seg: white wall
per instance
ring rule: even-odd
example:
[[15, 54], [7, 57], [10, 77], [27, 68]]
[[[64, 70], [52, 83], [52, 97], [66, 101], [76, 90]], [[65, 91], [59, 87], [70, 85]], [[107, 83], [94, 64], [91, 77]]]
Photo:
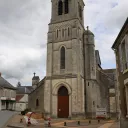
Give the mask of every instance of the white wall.
[[24, 95], [20, 100], [20, 101], [16, 103], [16, 107], [15, 110], [17, 111], [21, 111], [25, 110], [28, 106], [28, 94], [24, 94]]
[[16, 103], [16, 107], [15, 110], [18, 111], [22, 111], [26, 109], [27, 107], [27, 103]]
[[28, 104], [28, 94], [24, 94], [24, 95], [20, 100], [20, 102], [27, 102]]

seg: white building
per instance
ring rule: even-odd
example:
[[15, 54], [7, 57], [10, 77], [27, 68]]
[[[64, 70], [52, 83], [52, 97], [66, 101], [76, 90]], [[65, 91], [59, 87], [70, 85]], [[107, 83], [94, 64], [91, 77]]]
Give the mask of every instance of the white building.
[[15, 110], [15, 106], [16, 94], [16, 88], [14, 87], [7, 81], [2, 77], [1, 76], [1, 72], [0, 75], [0, 110]]
[[27, 107], [28, 109], [28, 95], [31, 91], [32, 89], [33, 91], [33, 88], [29, 86], [19, 86], [17, 87], [16, 98], [16, 111], [22, 111], [26, 109]]

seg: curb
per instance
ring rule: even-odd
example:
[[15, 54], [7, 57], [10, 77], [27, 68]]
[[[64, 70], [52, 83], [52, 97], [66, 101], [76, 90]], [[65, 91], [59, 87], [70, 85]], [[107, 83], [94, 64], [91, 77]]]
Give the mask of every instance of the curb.
[[13, 126], [11, 125], [7, 125], [7, 127], [16, 128], [25, 128], [23, 127]]

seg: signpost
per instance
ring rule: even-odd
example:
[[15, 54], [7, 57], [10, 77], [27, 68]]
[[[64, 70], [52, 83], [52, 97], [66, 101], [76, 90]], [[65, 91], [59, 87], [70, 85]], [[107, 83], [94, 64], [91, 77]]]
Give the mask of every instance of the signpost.
[[107, 113], [106, 108], [97, 108], [96, 113], [96, 118], [104, 119], [107, 118]]

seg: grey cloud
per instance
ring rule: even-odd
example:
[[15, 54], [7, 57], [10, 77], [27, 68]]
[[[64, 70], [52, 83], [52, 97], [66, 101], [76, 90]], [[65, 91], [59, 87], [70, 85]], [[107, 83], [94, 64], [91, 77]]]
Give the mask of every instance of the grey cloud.
[[[15, 85], [17, 81], [21, 81], [24, 85], [31, 85], [31, 81], [34, 71], [42, 78], [46, 73], [46, 55], [48, 24], [50, 22], [51, 12], [51, 0], [0, 0], [0, 72], [11, 82]], [[96, 40], [96, 46], [100, 51], [102, 62], [105, 63], [110, 60], [114, 59], [114, 53], [111, 57], [107, 56], [110, 52], [112, 55], [112, 51], [110, 47], [112, 44], [114, 39], [117, 34], [117, 28], [118, 30], [123, 22], [124, 18], [121, 17], [126, 17], [126, 10], [122, 10], [122, 12], [117, 15], [115, 10], [119, 11], [125, 5], [121, 5], [121, 0], [118, 0], [119, 2], [115, 8], [111, 9], [111, 5], [113, 2], [117, 2], [117, 0], [112, 1], [110, 0], [105, 1], [101, 0], [95, 0], [95, 4], [93, 0], [85, 0], [85, 26], [89, 25], [91, 30], [94, 32]], [[98, 32], [94, 30], [101, 23], [103, 24], [102, 28], [106, 26], [113, 30], [113, 33], [106, 37], [106, 34], [103, 29], [98, 30]], [[123, 19], [115, 25], [115, 19], [120, 20], [118, 19]], [[123, 4], [126, 4], [128, 0], [124, 0]], [[101, 7], [105, 8], [101, 11]], [[111, 14], [106, 16], [108, 12]]]

